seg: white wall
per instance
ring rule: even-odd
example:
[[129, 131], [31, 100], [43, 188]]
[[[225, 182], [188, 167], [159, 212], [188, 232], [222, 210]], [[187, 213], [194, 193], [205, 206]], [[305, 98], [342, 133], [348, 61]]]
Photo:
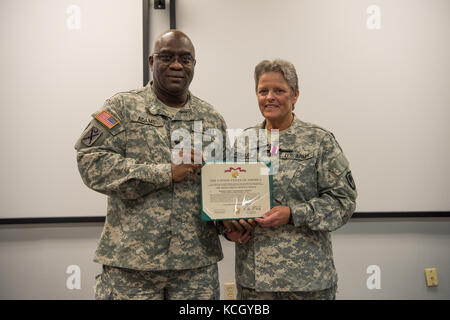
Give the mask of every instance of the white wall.
[[[347, 225], [333, 233], [334, 255], [339, 278], [338, 299], [450, 299], [450, 258], [448, 252], [450, 245], [450, 218], [380, 219], [365, 219], [353, 218]], [[102, 223], [79, 223], [81, 224], [32, 225], [0, 225], [0, 299], [93, 299], [93, 290], [94, 276], [100, 272], [101, 267], [91, 261], [102, 229]], [[234, 280], [234, 245], [225, 240], [222, 241], [225, 257], [219, 264], [222, 299], [223, 297], [223, 284]], [[81, 270], [81, 289], [68, 290], [65, 283], [70, 275], [65, 272], [69, 265], [78, 265]], [[365, 284], [370, 275], [365, 272], [370, 265], [378, 265], [381, 270], [381, 289], [369, 290]], [[425, 284], [424, 268], [437, 267], [439, 286], [427, 288]]]
[[[196, 73], [191, 87], [194, 93], [213, 104], [224, 116], [230, 128], [246, 128], [262, 120], [256, 101], [253, 74], [255, 65], [263, 59], [284, 58], [294, 63], [299, 77], [300, 96], [295, 111], [302, 120], [317, 124], [333, 132], [349, 160], [359, 193], [357, 211], [450, 211], [450, 197], [446, 196], [450, 188], [450, 150], [448, 146], [450, 109], [450, 21], [448, 15], [450, 4], [449, 0], [376, 0], [245, 0], [178, 0], [177, 26], [191, 37], [196, 47], [197, 58]], [[380, 29], [371, 29], [374, 13], [369, 9], [375, 4], [379, 10]]]
[[0, 109], [4, 122], [0, 129], [2, 156], [0, 160], [0, 218], [91, 216], [100, 216], [105, 214], [104, 196], [92, 192], [83, 185], [76, 165], [74, 145], [84, 129], [91, 120], [91, 114], [100, 109], [107, 98], [120, 91], [142, 86], [142, 1], [110, 0], [1, 0], [0, 5], [0, 92]]

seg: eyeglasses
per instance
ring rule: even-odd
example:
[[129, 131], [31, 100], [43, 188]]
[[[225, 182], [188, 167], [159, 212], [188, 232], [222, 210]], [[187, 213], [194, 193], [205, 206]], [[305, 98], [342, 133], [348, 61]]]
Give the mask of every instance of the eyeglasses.
[[174, 62], [176, 60], [180, 62], [183, 66], [191, 66], [196, 63], [194, 62], [196, 61], [192, 56], [192, 55], [188, 53], [186, 54], [182, 54], [178, 56], [171, 53], [166, 52], [163, 52], [159, 53], [154, 53], [153, 56], [156, 56], [162, 62], [166, 64], [170, 64]]

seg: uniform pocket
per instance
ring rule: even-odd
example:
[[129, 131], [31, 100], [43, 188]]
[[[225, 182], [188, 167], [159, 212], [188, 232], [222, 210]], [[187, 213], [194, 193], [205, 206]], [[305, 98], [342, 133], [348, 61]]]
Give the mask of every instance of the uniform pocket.
[[153, 122], [149, 120], [139, 117], [135, 119], [131, 119], [127, 133], [127, 157], [135, 159], [140, 163], [158, 164], [159, 163], [170, 163], [171, 156], [168, 143], [170, 139], [167, 135], [166, 128], [158, 122]]
[[283, 177], [281, 183], [286, 184], [284, 195], [287, 198], [295, 198], [305, 200], [317, 196], [317, 178], [316, 159], [312, 153], [308, 154], [297, 153], [293, 153], [290, 160], [285, 161], [281, 161], [286, 168], [282, 169], [289, 176]]
[[332, 160], [331, 161], [329, 166], [329, 170], [335, 175], [339, 177], [344, 171], [346, 171], [349, 166], [349, 163], [347, 159], [342, 152], [339, 155]]

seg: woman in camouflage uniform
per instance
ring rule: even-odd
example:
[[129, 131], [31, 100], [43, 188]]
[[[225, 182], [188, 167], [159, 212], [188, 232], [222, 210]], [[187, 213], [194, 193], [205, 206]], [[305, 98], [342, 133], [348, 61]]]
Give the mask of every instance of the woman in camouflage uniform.
[[246, 222], [241, 220], [239, 225], [253, 230], [245, 232], [232, 230], [237, 221], [224, 223], [229, 231], [225, 234], [229, 239], [236, 242], [236, 278], [239, 299], [335, 299], [337, 287], [337, 274], [334, 266], [330, 231], [336, 230], [347, 222], [355, 210], [357, 193], [347, 160], [332, 133], [316, 125], [301, 121], [293, 112], [294, 106], [299, 96], [298, 80], [295, 68], [291, 63], [283, 60], [265, 61], [259, 63], [255, 69], [255, 83], [259, 109], [266, 120], [250, 129], [266, 129], [266, 133], [269, 138], [272, 130], [279, 129], [279, 145], [268, 145], [267, 150], [279, 159], [279, 170], [273, 177], [273, 189], [274, 207], [260, 218]]

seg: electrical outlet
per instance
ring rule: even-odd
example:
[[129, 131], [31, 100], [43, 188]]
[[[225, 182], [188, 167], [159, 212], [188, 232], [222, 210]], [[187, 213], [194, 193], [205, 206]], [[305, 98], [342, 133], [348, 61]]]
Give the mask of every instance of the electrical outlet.
[[433, 286], [438, 286], [438, 281], [436, 268], [426, 268], [425, 270], [426, 284], [428, 287]]
[[227, 282], [229, 283], [225, 283], [224, 286], [225, 300], [236, 300], [236, 286], [234, 282]]

